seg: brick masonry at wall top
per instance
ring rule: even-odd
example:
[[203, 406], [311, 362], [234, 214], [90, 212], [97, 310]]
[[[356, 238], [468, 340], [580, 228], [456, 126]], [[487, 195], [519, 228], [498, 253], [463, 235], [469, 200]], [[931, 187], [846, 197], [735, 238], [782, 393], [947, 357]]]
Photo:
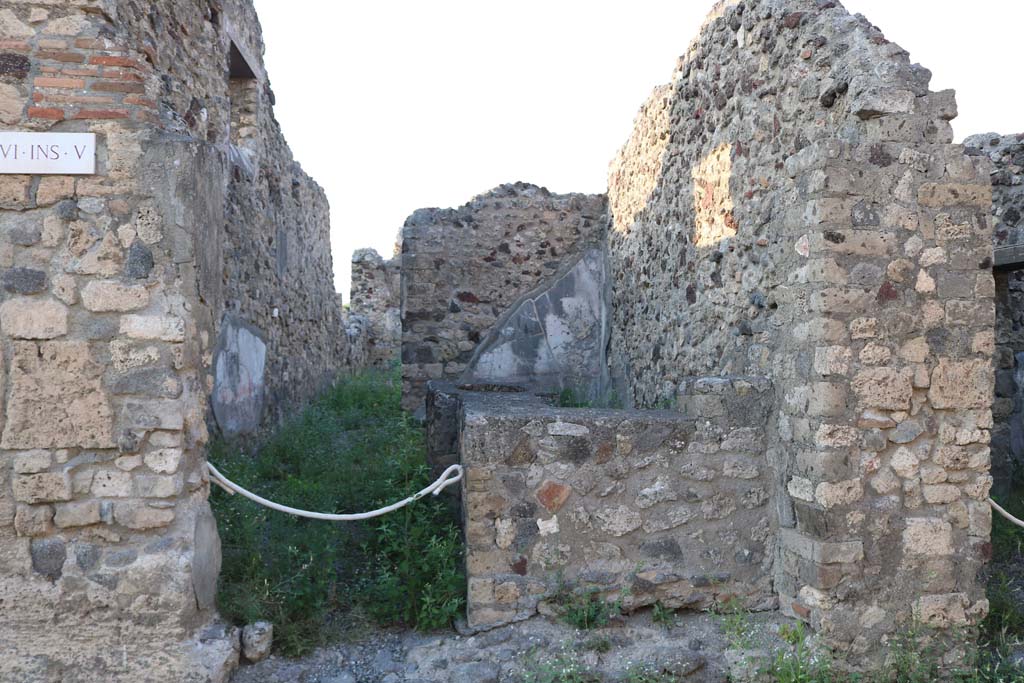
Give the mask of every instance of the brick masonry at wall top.
[[540, 187], [522, 183], [504, 185], [477, 197], [459, 209], [421, 209], [410, 216], [403, 229], [401, 266], [403, 407], [415, 411], [423, 405], [426, 382], [432, 379], [455, 379], [463, 373], [476, 348], [506, 310], [524, 296], [550, 280], [571, 257], [580, 253], [582, 245], [598, 243], [604, 236], [605, 196], [575, 194], [555, 195]]

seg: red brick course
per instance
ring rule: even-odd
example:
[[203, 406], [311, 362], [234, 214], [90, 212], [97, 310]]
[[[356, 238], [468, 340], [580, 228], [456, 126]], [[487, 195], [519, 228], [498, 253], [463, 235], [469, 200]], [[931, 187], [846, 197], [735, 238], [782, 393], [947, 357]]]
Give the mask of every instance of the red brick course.
[[58, 108], [36, 107], [29, 107], [28, 112], [29, 117], [32, 118], [54, 120], [63, 120], [65, 117], [64, 111]]
[[99, 38], [79, 38], [75, 40], [75, 47], [83, 49], [92, 49], [112, 51], [120, 49], [113, 43], [105, 39]]
[[45, 77], [37, 76], [34, 80], [34, 86], [39, 87], [46, 87], [68, 89], [85, 89], [85, 81], [81, 79], [53, 77]]
[[97, 81], [91, 86], [91, 90], [99, 92], [109, 92], [132, 93], [141, 94], [145, 92], [145, 88], [144, 84], [140, 83], [117, 81]]
[[112, 104], [116, 103], [116, 99], [112, 97], [83, 95], [70, 95], [51, 93], [45, 93], [35, 92], [32, 96], [33, 102], [44, 102], [66, 104], [75, 104], [98, 105]]
[[53, 50], [41, 50], [36, 53], [37, 58], [41, 60], [46, 60], [70, 63], [85, 63], [85, 56], [79, 53]]
[[124, 97], [123, 102], [125, 104], [135, 105], [154, 109], [157, 107], [157, 103], [152, 99], [135, 95], [128, 95]]
[[69, 66], [61, 68], [61, 73], [66, 76], [87, 77], [96, 77], [99, 73], [99, 69], [95, 67], [90, 67], [82, 65], [84, 66], [73, 67]]
[[89, 63], [107, 66], [129, 67], [141, 70], [144, 67], [135, 59], [127, 57], [103, 55], [97, 55], [89, 58]]
[[127, 109], [81, 109], [72, 117], [75, 119], [122, 119], [131, 117]]

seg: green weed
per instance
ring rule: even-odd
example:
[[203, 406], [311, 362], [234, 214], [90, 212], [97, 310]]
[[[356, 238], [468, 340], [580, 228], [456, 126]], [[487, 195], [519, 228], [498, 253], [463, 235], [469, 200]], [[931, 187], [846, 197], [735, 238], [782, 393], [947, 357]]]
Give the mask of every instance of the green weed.
[[652, 608], [652, 620], [656, 623], [661, 625], [666, 628], [670, 628], [675, 625], [677, 616], [674, 609], [666, 607], [658, 600]]
[[563, 408], [588, 408], [592, 407], [591, 402], [578, 395], [576, 391], [572, 388], [565, 388], [557, 395], [555, 402], [555, 406]]
[[749, 618], [749, 614], [743, 607], [742, 602], [734, 596], [716, 606], [715, 612], [718, 616], [721, 628], [732, 648], [743, 650], [751, 648], [753, 639], [753, 629]]
[[797, 622], [794, 626], [784, 625], [780, 628], [779, 636], [787, 646], [774, 652], [768, 663], [765, 673], [770, 679], [779, 683], [830, 683], [835, 680], [829, 658], [813, 651], [808, 645], [805, 627], [802, 622]]
[[643, 665], [639, 665], [629, 668], [626, 672], [622, 683], [675, 683], [684, 680], [675, 674], [662, 671], [654, 667]]
[[608, 624], [610, 619], [621, 614], [621, 600], [610, 602], [601, 597], [600, 592], [594, 588], [573, 590], [560, 601], [562, 609], [561, 618], [567, 623], [579, 629], [586, 630], [603, 627]]

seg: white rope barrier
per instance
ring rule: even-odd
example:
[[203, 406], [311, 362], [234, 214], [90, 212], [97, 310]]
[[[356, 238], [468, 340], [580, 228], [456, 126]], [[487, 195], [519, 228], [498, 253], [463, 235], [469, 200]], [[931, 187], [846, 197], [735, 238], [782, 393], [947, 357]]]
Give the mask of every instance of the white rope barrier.
[[[356, 521], [374, 518], [397, 510], [429, 494], [437, 496], [448, 486], [461, 481], [463, 474], [462, 466], [456, 464], [448, 467], [436, 481], [413, 495], [390, 505], [372, 511], [361, 513], [339, 514], [322, 513], [303, 510], [279, 504], [261, 497], [247, 490], [226, 478], [208, 461], [206, 464], [213, 481], [231, 495], [238, 494], [268, 508], [296, 516], [328, 521]], [[1015, 525], [1024, 528], [1024, 522], [1012, 515], [990, 497], [987, 501], [995, 511]]]
[[1021, 520], [1012, 515], [992, 499], [990, 497], [988, 500], [990, 506], [1010, 522], [1020, 527], [1024, 528], [1024, 521]]
[[223, 476], [210, 462], [206, 463], [213, 482], [217, 484], [231, 495], [237, 493], [265, 507], [296, 516], [328, 521], [355, 521], [373, 518], [395, 511], [429, 494], [436, 496], [449, 485], [459, 482], [464, 474], [461, 465], [450, 465], [436, 481], [413, 495], [390, 505], [368, 512], [344, 514], [333, 514], [308, 511], [279, 504], [261, 497], [247, 490]]

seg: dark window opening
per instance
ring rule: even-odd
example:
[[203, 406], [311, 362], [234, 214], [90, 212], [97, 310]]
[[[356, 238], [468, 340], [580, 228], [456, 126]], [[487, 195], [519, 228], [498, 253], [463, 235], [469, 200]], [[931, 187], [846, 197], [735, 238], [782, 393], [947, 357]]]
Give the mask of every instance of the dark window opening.
[[258, 80], [249, 62], [233, 41], [230, 44], [229, 61], [230, 141], [233, 145], [242, 146], [246, 139], [255, 133], [258, 122], [259, 105]]
[[255, 73], [246, 59], [232, 40], [230, 45], [229, 62], [229, 78], [234, 79], [256, 79]]

